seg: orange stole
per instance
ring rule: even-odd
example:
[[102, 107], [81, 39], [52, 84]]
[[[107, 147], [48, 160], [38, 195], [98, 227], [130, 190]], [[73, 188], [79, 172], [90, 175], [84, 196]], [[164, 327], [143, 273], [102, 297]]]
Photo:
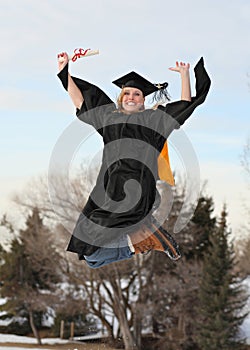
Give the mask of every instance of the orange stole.
[[160, 180], [162, 180], [168, 183], [169, 185], [174, 186], [175, 184], [174, 178], [170, 165], [168, 150], [168, 147], [167, 140], [164, 144], [163, 148], [158, 158], [158, 173]]

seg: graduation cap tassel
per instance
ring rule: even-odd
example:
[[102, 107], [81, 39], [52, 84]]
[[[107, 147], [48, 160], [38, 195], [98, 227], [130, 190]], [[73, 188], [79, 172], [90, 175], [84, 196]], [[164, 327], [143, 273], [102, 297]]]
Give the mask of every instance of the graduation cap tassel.
[[162, 83], [154, 84], [158, 90], [156, 91], [155, 92], [153, 96], [153, 102], [157, 102], [157, 103], [161, 102], [162, 103], [166, 101], [166, 100], [169, 101], [170, 99], [170, 98], [169, 94], [167, 90], [168, 84], [169, 83], [166, 82]]

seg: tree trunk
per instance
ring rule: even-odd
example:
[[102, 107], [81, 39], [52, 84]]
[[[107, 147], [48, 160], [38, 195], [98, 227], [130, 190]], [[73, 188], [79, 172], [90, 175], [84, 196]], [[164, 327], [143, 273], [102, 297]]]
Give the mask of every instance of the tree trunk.
[[135, 305], [134, 312], [134, 331], [134, 338], [136, 342], [138, 350], [140, 350], [142, 346], [141, 335], [142, 331], [141, 326], [141, 313], [139, 309], [138, 311], [137, 305]]
[[125, 313], [124, 310], [121, 309], [123, 308], [119, 308], [118, 315], [119, 323], [125, 347], [125, 350], [139, 350], [133, 338], [133, 336], [131, 332], [129, 327], [127, 318]]
[[37, 339], [37, 343], [40, 345], [42, 345], [41, 339], [38, 331], [35, 325], [33, 315], [33, 311], [31, 310], [29, 310], [29, 318], [30, 324], [34, 337]]
[[137, 302], [135, 304], [133, 310], [134, 319], [133, 323], [134, 329], [134, 339], [136, 340], [137, 348], [140, 350], [142, 347], [142, 311], [146, 303], [144, 303], [143, 296], [143, 291], [142, 272], [142, 268], [141, 270], [142, 263], [140, 255], [136, 255], [136, 269], [139, 283], [138, 286], [138, 293], [139, 293]]
[[120, 328], [122, 335], [125, 347], [125, 350], [139, 350], [134, 340], [133, 333], [132, 335], [127, 317], [127, 310], [125, 305], [124, 304], [122, 291], [121, 286], [121, 279], [118, 272], [117, 268], [114, 267], [114, 268], [116, 275], [116, 285], [114, 285], [113, 292], [114, 302], [113, 307], [114, 305], [114, 311], [118, 319]]

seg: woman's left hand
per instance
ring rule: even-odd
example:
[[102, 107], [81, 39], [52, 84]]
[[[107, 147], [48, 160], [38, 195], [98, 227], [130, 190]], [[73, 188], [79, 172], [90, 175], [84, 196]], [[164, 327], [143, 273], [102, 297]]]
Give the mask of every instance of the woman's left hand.
[[176, 65], [177, 66], [168, 68], [173, 71], [179, 72], [180, 74], [189, 72], [190, 64], [188, 63], [180, 62], [176, 61]]
[[58, 60], [58, 66], [60, 72], [67, 64], [68, 64], [69, 60], [68, 54], [65, 52], [61, 52], [63, 53], [59, 53], [57, 56]]

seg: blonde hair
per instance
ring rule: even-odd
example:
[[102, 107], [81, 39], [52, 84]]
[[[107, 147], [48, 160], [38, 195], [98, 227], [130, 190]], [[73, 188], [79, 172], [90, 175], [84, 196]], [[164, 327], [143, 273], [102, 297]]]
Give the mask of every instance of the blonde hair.
[[124, 96], [125, 92], [124, 88], [123, 88], [120, 93], [117, 99], [117, 109], [120, 111], [124, 110], [123, 109], [122, 104], [122, 100]]

